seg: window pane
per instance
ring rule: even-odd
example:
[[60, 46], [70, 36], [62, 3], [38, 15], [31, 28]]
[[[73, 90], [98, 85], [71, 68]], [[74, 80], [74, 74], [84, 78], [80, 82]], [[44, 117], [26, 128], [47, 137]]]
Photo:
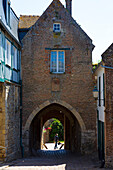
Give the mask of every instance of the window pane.
[[17, 62], [18, 70], [20, 70], [20, 52], [21, 51], [17, 50]]
[[0, 63], [0, 78], [2, 78], [2, 65]]
[[8, 24], [10, 27], [10, 3], [8, 3]]
[[58, 54], [58, 72], [64, 72], [64, 51], [59, 51]]
[[11, 44], [7, 39], [6, 46], [6, 59], [5, 57], [6, 61], [5, 59], [6, 63], [7, 64], [10, 66], [11, 66]]
[[17, 50], [14, 46], [14, 50], [13, 61], [13, 65], [16, 70], [17, 68]]
[[101, 106], [101, 77], [99, 77], [99, 106]]
[[0, 78], [4, 79], [2, 78], [4, 78], [4, 65], [2, 64], [0, 64]]
[[56, 51], [52, 51], [51, 54], [51, 72], [57, 72], [57, 52]]
[[54, 24], [54, 28], [53, 26], [54, 31], [60, 31], [60, 24]]
[[2, 61], [4, 61], [4, 57], [5, 45], [5, 38], [3, 34], [1, 34], [1, 39], [2, 37], [1, 42], [1, 53]]
[[2, 34], [0, 32], [0, 60], [2, 60]]

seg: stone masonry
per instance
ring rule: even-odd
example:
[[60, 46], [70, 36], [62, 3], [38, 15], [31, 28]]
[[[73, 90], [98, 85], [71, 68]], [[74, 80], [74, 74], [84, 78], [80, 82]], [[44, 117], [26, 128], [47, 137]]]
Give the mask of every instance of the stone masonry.
[[0, 124], [0, 159], [3, 161], [7, 161], [18, 158], [20, 154], [20, 106], [20, 87], [10, 83], [1, 83], [0, 86]]
[[[92, 90], [93, 92], [92, 69], [92, 53], [94, 46], [91, 39], [88, 36], [70, 15], [69, 13], [60, 2], [59, 0], [54, 0], [47, 9], [31, 28], [22, 41], [23, 45], [22, 52], [22, 71], [23, 93], [22, 99], [23, 101], [23, 133], [26, 125], [27, 126], [26, 122], [28, 122], [34, 118], [32, 113], [41, 105], [47, 101], [51, 102], [54, 101], [63, 101], [71, 106], [75, 109], [82, 119], [84, 123], [86, 128], [82, 135], [81, 139], [82, 143], [82, 152], [87, 153], [93, 152], [95, 150], [96, 146], [96, 103], [93, 97]], [[65, 73], [61, 74], [55, 74], [50, 72], [50, 58], [51, 50], [59, 50], [61, 49], [65, 51]], [[61, 23], [61, 32], [58, 34], [53, 31], [53, 23]], [[29, 131], [27, 131], [25, 137], [23, 134], [23, 140], [28, 137]], [[24, 143], [25, 151], [30, 142]], [[31, 117], [31, 119], [28, 118]]]
[[2, 82], [1, 84], [0, 82], [0, 160], [4, 160], [6, 156], [6, 152], [5, 139], [5, 89]]

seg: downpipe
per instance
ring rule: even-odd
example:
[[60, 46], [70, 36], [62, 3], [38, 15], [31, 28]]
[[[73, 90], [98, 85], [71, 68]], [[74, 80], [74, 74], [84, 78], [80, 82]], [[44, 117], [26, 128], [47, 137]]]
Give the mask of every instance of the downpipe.
[[23, 159], [24, 156], [24, 148], [22, 142], [22, 80], [20, 80], [20, 86], [21, 84], [20, 91], [20, 141], [21, 155]]

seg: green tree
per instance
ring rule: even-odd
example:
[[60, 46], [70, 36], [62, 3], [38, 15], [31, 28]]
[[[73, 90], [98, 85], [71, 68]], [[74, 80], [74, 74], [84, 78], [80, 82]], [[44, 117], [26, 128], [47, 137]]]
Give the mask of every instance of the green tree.
[[64, 129], [62, 124], [59, 120], [54, 118], [53, 121], [50, 126], [51, 128], [49, 136], [50, 134], [49, 138], [50, 136], [50, 141], [53, 141], [54, 139], [55, 134], [58, 133], [59, 139], [59, 140], [63, 141], [61, 140], [64, 140]]

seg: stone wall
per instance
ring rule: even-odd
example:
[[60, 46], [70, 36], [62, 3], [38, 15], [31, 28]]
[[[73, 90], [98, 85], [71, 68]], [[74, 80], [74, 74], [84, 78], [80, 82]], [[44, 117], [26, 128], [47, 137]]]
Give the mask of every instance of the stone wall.
[[10, 160], [15, 158], [15, 159], [19, 157], [20, 149], [20, 106], [19, 108], [20, 104], [20, 87], [10, 84], [6, 84], [6, 104], [5, 102], [6, 108], [6, 139], [7, 155], [7, 159]]
[[2, 98], [1, 96], [0, 100], [2, 100], [2, 105], [1, 107], [2, 111], [1, 115], [2, 119], [0, 119], [0, 128], [1, 132], [0, 135], [3, 135], [1, 136], [0, 137], [0, 145], [4, 147], [5, 147], [5, 149], [3, 148], [0, 154], [1, 158], [4, 158], [1, 160], [7, 161], [15, 159], [19, 157], [20, 153], [20, 106], [20, 87], [10, 83], [3, 83], [2, 85], [3, 91]]
[[82, 134], [81, 149], [82, 153], [90, 154], [91, 152], [92, 150], [93, 152], [92, 153], [95, 152], [96, 148], [96, 141], [95, 143], [96, 139], [96, 135], [94, 130], [86, 130], [88, 131], [84, 131]]
[[5, 127], [5, 90], [4, 83], [0, 83], [0, 160], [4, 161], [6, 157], [6, 152], [5, 137], [6, 132]]

